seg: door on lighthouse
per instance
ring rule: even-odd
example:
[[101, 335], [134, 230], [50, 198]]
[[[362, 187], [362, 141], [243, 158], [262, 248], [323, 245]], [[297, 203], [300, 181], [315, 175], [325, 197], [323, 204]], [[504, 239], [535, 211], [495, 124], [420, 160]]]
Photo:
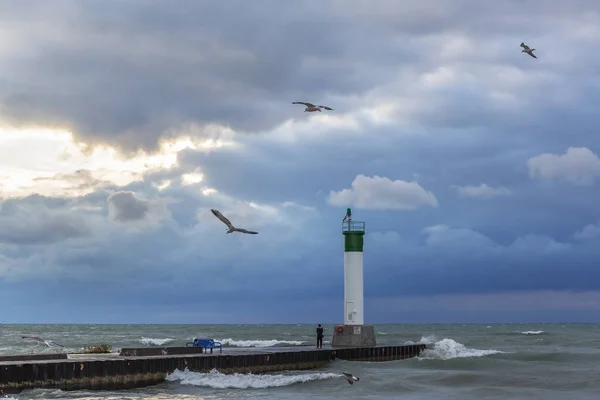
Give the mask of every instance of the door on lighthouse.
[[354, 321], [354, 311], [353, 313], [354, 307], [354, 302], [346, 302], [346, 310], [347, 320], [349, 323]]

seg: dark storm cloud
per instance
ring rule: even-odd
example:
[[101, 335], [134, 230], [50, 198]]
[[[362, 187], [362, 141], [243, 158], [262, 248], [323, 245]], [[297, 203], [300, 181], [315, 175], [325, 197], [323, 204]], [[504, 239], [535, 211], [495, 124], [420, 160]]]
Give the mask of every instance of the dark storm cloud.
[[[343, 292], [343, 262], [340, 244], [339, 216], [335, 215], [318, 223], [312, 222], [306, 233], [316, 241], [311, 242], [295, 239], [286, 244], [281, 242], [278, 250], [249, 260], [242, 257], [215, 259], [218, 248], [207, 233], [192, 239], [194, 253], [189, 253], [182, 245], [190, 240], [169, 228], [135, 235], [114, 235], [113, 239], [54, 249], [52, 262], [65, 267], [61, 274], [54, 272], [38, 295], [50, 295], [49, 288], [67, 284], [73, 289], [56, 301], [65, 302], [72, 298], [93, 308], [102, 302], [104, 311], [116, 307], [176, 308], [184, 304], [196, 304], [199, 298], [216, 302], [215, 307], [226, 309], [224, 302], [239, 310], [246, 310], [235, 301], [251, 302], [266, 313], [274, 299], [286, 299], [289, 303], [319, 301], [331, 302], [333, 307]], [[501, 293], [507, 290], [542, 290], [546, 289], [597, 290], [594, 266], [598, 256], [597, 237], [590, 236], [587, 241], [573, 242], [573, 235], [567, 247], [558, 246], [557, 251], [544, 254], [552, 240], [520, 240], [521, 245], [510, 245], [520, 238], [514, 236], [503, 246], [470, 230], [439, 230], [434, 241], [425, 242], [431, 235], [419, 232], [418, 224], [413, 224], [406, 230], [408, 238], [369, 230], [365, 246], [365, 293], [368, 303], [392, 296]], [[365, 219], [373, 230], [378, 225], [371, 216], [376, 213], [355, 210], [356, 216]], [[204, 286], [200, 294], [196, 284], [206, 277], [210, 273], [212, 285]], [[298, 309], [298, 318], [309, 318], [304, 309]], [[393, 316], [374, 310], [372, 314], [383, 318]], [[268, 320], [255, 312], [253, 320]], [[243, 242], [241, 238], [235, 242], [237, 247]], [[401, 217], [393, 223], [400, 226]], [[148, 313], [146, 320], [155, 318]]]
[[[176, 4], [148, 0], [143, 6], [133, 2], [57, 1], [50, 7], [47, 3], [30, 1], [27, 8], [4, 5], [4, 19], [22, 22], [11, 26], [10, 57], [4, 57], [5, 77], [0, 84], [3, 94], [2, 115], [14, 122], [68, 125], [86, 141], [106, 141], [133, 150], [139, 147], [151, 148], [165, 131], [187, 121], [218, 122], [243, 130], [269, 129], [295, 113], [290, 103], [295, 100], [326, 102], [328, 98], [361, 95], [393, 78], [399, 68], [407, 67], [430, 69], [440, 61], [422, 51], [425, 42], [444, 32], [469, 34], [485, 47], [485, 37], [505, 36], [502, 57], [519, 51], [520, 38], [511, 38], [507, 27], [519, 30], [542, 45], [529, 21], [521, 16], [534, 11], [538, 27], [549, 28], [553, 23], [561, 29], [571, 27], [570, 17], [598, 9], [593, 1], [582, 1], [549, 7], [541, 1], [513, 2], [484, 6], [465, 1], [452, 3], [442, 1], [403, 7], [392, 1], [381, 1], [376, 8], [364, 1], [346, 2], [296, 1], [290, 4], [268, 0], [257, 4], [236, 0], [225, 3], [181, 1]], [[493, 116], [475, 90], [461, 101], [477, 105], [458, 114], [453, 111], [444, 116], [424, 114], [425, 119], [438, 118], [437, 124], [478, 124]], [[454, 100], [446, 106], [461, 107]], [[475, 9], [479, 18], [471, 18]]]
[[[596, 237], [583, 242], [573, 242], [573, 232], [565, 243], [556, 243], [551, 239], [511, 235], [504, 245], [468, 229], [439, 231], [433, 242], [417, 242], [414, 238], [428, 239], [432, 236], [418, 232], [414, 227], [407, 229], [410, 238], [389, 234], [383, 236], [377, 232], [368, 233], [365, 248], [365, 283], [367, 295], [371, 297], [402, 295], [448, 294], [471, 293], [479, 294], [512, 290], [544, 290], [549, 289], [598, 290], [597, 280], [588, 278], [596, 273], [593, 267], [598, 255]], [[99, 247], [75, 249], [61, 252], [58, 261], [66, 265], [87, 265], [99, 270], [116, 270], [131, 265], [129, 275], [110, 273], [107, 279], [117, 279], [116, 285], [129, 285], [128, 280], [118, 279], [114, 276], [134, 278], [139, 272], [144, 271], [144, 281], [137, 280], [139, 293], [149, 293], [163, 285], [180, 289], [167, 302], [192, 300], [185, 294], [192, 289], [190, 283], [201, 279], [210, 271], [218, 272], [213, 281], [223, 283], [202, 289], [203, 294], [215, 300], [227, 301], [233, 292], [240, 297], [261, 301], [284, 296], [289, 299], [333, 299], [339, 294], [344, 277], [337, 230], [330, 227], [340, 222], [336, 215], [335, 221], [324, 220], [322, 224], [311, 224], [311, 234], [318, 241], [313, 244], [295, 241], [296, 247], [283, 244], [284, 254], [271, 253], [253, 259], [215, 260], [215, 247], [204, 239], [195, 244], [195, 253], [188, 253], [182, 258], [174, 256], [182, 251], [182, 236], [169, 229], [128, 238], [121, 238], [118, 244], [107, 242]], [[356, 214], [373, 225], [369, 215], [355, 210]], [[169, 265], [169, 271], [164, 270], [164, 265]]]
[[[219, 122], [243, 129], [269, 128], [282, 119], [281, 114], [296, 97], [318, 99], [329, 93], [347, 94], [366, 90], [370, 82], [353, 77], [352, 66], [337, 62], [314, 71], [302, 61], [309, 56], [317, 60], [323, 57], [340, 59], [345, 38], [337, 32], [348, 27], [331, 15], [325, 16], [320, 8], [308, 9], [299, 5], [268, 2], [264, 8], [237, 1], [225, 5], [183, 1], [176, 6], [159, 2], [150, 2], [141, 7], [132, 3], [61, 3], [72, 11], [43, 24], [42, 29], [56, 30], [70, 39], [62, 40], [24, 35], [22, 45], [36, 50], [34, 58], [12, 59], [9, 76], [14, 81], [27, 81], [27, 85], [5, 89], [2, 114], [18, 122], [34, 121], [68, 125], [85, 138], [121, 144], [133, 150], [139, 146], [152, 147], [165, 130], [188, 120]], [[45, 17], [43, 11], [35, 15], [35, 7], [32, 11], [39, 21]]]
[[[516, 1], [489, 3], [466, 1], [428, 1], [407, 5], [392, 1], [279, 2], [165, 2], [67, 1], [0, 4], [0, 20], [11, 21], [12, 43], [3, 50], [2, 116], [10, 121], [67, 124], [84, 140], [106, 141], [132, 150], [153, 147], [166, 129], [176, 130], [190, 122], [218, 122], [242, 131], [233, 136], [240, 146], [219, 148], [207, 153], [190, 150], [180, 151], [177, 168], [144, 174], [143, 179], [121, 188], [96, 180], [88, 172], [54, 177], [96, 192], [71, 200], [36, 196], [2, 201], [2, 218], [13, 218], [0, 229], [0, 277], [33, 281], [32, 276], [45, 276], [50, 297], [68, 283], [73, 289], [60, 298], [68, 305], [83, 297], [86, 308], [114, 310], [146, 308], [146, 319], [194, 304], [211, 304], [221, 311], [259, 319], [265, 309], [289, 319], [289, 306], [318, 302], [341, 305], [343, 282], [341, 222], [345, 208], [327, 205], [329, 193], [350, 188], [357, 174], [417, 182], [436, 196], [439, 207], [409, 211], [367, 210], [353, 207], [354, 219], [367, 221], [365, 252], [365, 291], [371, 305], [388, 297], [401, 303], [407, 296], [482, 295], [516, 291], [565, 290], [598, 290], [598, 239], [592, 226], [581, 239], [575, 234], [600, 218], [599, 185], [578, 186], [564, 180], [533, 179], [526, 160], [544, 153], [563, 154], [569, 146], [583, 146], [600, 155], [597, 106], [600, 57], [589, 49], [599, 42], [592, 29], [600, 7], [595, 1], [556, 2]], [[246, 216], [261, 230], [257, 236], [227, 235], [217, 220], [199, 218], [200, 211], [215, 207], [231, 210], [236, 219], [245, 215], [236, 208], [236, 199], [284, 209], [277, 216], [252, 209]], [[331, 102], [336, 114], [360, 124], [358, 132], [327, 121], [268, 130], [295, 116], [297, 121], [310, 119], [294, 101]], [[460, 196], [456, 187], [483, 185], [509, 188], [511, 195], [486, 199]], [[120, 222], [145, 220], [155, 200], [167, 208], [161, 223], [133, 231]], [[390, 123], [379, 123], [358, 109], [381, 103], [398, 105]], [[205, 180], [196, 185], [182, 186], [181, 174], [202, 171]], [[36, 218], [19, 214], [21, 206], [46, 208], [48, 217]], [[62, 239], [79, 237], [76, 228], [88, 227], [96, 236], [75, 242]], [[521, 40], [536, 48], [538, 60], [518, 52]], [[61, 225], [66, 208], [88, 207]], [[192, 136], [219, 138], [219, 134], [200, 126]], [[315, 208], [315, 212], [281, 205], [284, 201]], [[313, 310], [299, 307], [297, 316], [315, 318]], [[43, 249], [32, 250], [24, 243], [48, 243]], [[206, 186], [219, 191], [213, 197], [201, 194]], [[158, 191], [156, 184], [169, 179], [171, 186]], [[421, 231], [443, 223], [448, 229]], [[48, 227], [56, 231], [50, 244]]]
[[88, 236], [90, 232], [85, 220], [80, 216], [61, 210], [52, 209], [40, 204], [43, 200], [40, 195], [32, 202], [33, 198], [26, 199], [19, 206], [12, 203], [4, 204], [0, 213], [0, 243], [5, 243], [25, 246], [28, 245], [49, 244], [62, 241], [71, 238], [82, 238]]
[[20, 206], [41, 207], [51, 209], [60, 209], [70, 204], [71, 200], [67, 199], [45, 196], [37, 194], [33, 194], [28, 196], [19, 198], [12, 198], [2, 199], [0, 196], [1, 206], [0, 210], [3, 215], [12, 215], [18, 212]]
[[[521, 239], [519, 244], [495, 250], [496, 244], [467, 230], [463, 232], [451, 232], [428, 245], [433, 247], [399, 245], [397, 234], [385, 238], [373, 231], [368, 238], [365, 246], [365, 293], [368, 303], [376, 302], [378, 298], [451, 294], [482, 294], [553, 289], [579, 291], [600, 289], [596, 283], [593, 259], [598, 257], [597, 240], [577, 245], [552, 247], [552, 241]], [[257, 264], [238, 265], [237, 273], [223, 263], [211, 273], [213, 285], [204, 286], [201, 292], [197, 292], [197, 282], [206, 277], [207, 267], [201, 260], [186, 259], [194, 266], [170, 262], [167, 271], [159, 254], [177, 243], [177, 238], [167, 231], [161, 231], [159, 240], [143, 243], [152, 239], [152, 235], [146, 235], [100, 252], [101, 257], [91, 257], [88, 262], [97, 263], [98, 270], [104, 271], [95, 288], [85, 289], [90, 280], [74, 280], [70, 286], [77, 288], [67, 296], [77, 297], [79, 289], [86, 291], [85, 301], [92, 305], [101, 301], [106, 307], [126, 303], [126, 307], [138, 306], [157, 307], [178, 307], [182, 304], [193, 304], [203, 299], [221, 303], [251, 302], [260, 305], [262, 311], [268, 310], [270, 301], [286, 298], [286, 302], [337, 301], [343, 293], [343, 260], [334, 240], [326, 240], [323, 247], [331, 249], [329, 256], [319, 251], [290, 263], [275, 255], [269, 257], [270, 269], [260, 272]], [[126, 274], [122, 273], [123, 267], [142, 264], [143, 268], [132, 269]], [[138, 257], [123, 250], [136, 246]], [[71, 282], [67, 276], [62, 276], [55, 282]], [[99, 282], [107, 282], [108, 286], [97, 287]], [[254, 319], [261, 320], [261, 315], [255, 312]], [[126, 300], [118, 294], [127, 292]], [[135, 279], [136, 285], [132, 286], [130, 279]], [[299, 310], [299, 315], [306, 315], [305, 311]], [[143, 270], [144, 279], [139, 278]], [[77, 263], [70, 268], [82, 265]]]
[[428, 240], [425, 244], [417, 245], [406, 243], [405, 238], [390, 234], [383, 236], [378, 233], [371, 235], [364, 246], [370, 250], [365, 257], [365, 290], [368, 297], [405, 296], [431, 296], [439, 294], [452, 294], [469, 293], [474, 294], [553, 290], [582, 291], [600, 289], [589, 277], [596, 276], [595, 261], [600, 255], [598, 251], [598, 237], [585, 241], [574, 241], [573, 236], [561, 244], [548, 237], [530, 235], [511, 238], [507, 244], [500, 244], [481, 234], [469, 229], [449, 229], [440, 227], [427, 234], [420, 234]]
[[111, 194], [107, 199], [109, 205], [109, 209], [114, 219], [123, 222], [140, 220], [144, 218], [149, 210], [149, 207], [146, 201], [136, 198], [135, 193], [131, 192], [124, 192], [122, 191]]

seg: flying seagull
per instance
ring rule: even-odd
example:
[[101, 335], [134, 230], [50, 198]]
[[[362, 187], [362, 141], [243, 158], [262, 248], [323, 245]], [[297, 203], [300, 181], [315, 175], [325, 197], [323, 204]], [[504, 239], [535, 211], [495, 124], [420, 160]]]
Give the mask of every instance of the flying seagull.
[[359, 381], [359, 378], [349, 373], [347, 373], [343, 372], [344, 378], [346, 379], [348, 383], [352, 385], [354, 382], [355, 381]]
[[45, 340], [39, 337], [35, 336], [23, 335], [22, 338], [25, 339], [32, 339], [38, 341], [40, 344], [43, 343], [48, 347], [51, 347], [51, 345], [55, 345], [63, 348], [66, 346], [61, 345], [50, 340]]
[[328, 106], [316, 105], [310, 103], [302, 102], [294, 102], [291, 104], [302, 104], [306, 106], [304, 113], [305, 112], [314, 112], [319, 111], [317, 112], [322, 112], [321, 109], [330, 110], [334, 110]]
[[524, 49], [520, 52], [523, 52], [529, 54], [531, 57], [536, 58], [537, 58], [533, 53], [534, 50], [535, 52], [535, 49], [531, 49], [530, 47], [526, 45], [523, 42], [519, 45]]
[[229, 229], [225, 232], [228, 234], [233, 232], [237, 232], [249, 234], [258, 234], [258, 232], [253, 231], [249, 231], [245, 229], [239, 228], [234, 227], [230, 221], [219, 211], [215, 209], [211, 209], [211, 212], [219, 219], [224, 223], [226, 224]]

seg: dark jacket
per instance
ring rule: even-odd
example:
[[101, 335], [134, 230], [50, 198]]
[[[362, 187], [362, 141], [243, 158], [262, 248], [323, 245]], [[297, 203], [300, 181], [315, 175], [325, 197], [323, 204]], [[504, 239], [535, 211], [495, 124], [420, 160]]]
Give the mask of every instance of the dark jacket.
[[322, 327], [318, 327], [316, 330], [317, 336], [318, 338], [322, 338], [324, 336], [323, 333], [323, 329]]

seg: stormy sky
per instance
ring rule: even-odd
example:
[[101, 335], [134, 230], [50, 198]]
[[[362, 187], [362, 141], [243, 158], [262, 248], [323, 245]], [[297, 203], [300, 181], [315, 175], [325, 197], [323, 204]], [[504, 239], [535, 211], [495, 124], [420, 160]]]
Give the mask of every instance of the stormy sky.
[[[594, 0], [550, 1], [534, 0], [478, 1], [425, 0], [411, 3], [392, 0], [122, 1], [112, 0], [1, 0], [0, 5], [0, 289], [0, 322], [139, 323], [337, 323], [343, 320], [343, 240], [340, 224], [348, 206], [355, 220], [366, 221], [364, 271], [366, 323], [450, 322], [597, 321], [600, 309], [600, 52], [600, 3]], [[226, 227], [209, 212], [212, 207], [220, 210], [237, 226], [261, 232], [257, 235], [225, 234]], [[307, 113], [294, 100], [329, 105], [334, 111]], [[535, 49], [537, 60], [521, 52], [521, 41]]]

